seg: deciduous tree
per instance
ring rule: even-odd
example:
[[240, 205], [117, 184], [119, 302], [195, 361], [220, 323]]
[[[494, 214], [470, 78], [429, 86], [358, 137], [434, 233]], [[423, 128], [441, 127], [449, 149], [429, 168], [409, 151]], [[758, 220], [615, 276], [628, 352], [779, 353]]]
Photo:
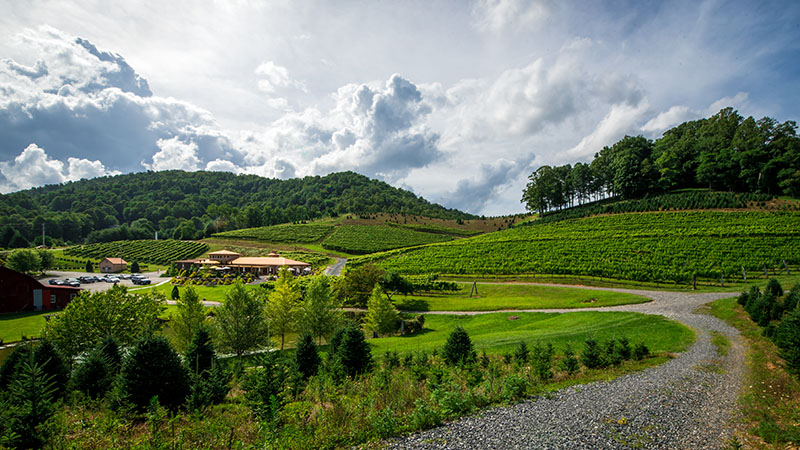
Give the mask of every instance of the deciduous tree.
[[283, 350], [285, 342], [285, 335], [297, 329], [298, 314], [301, 293], [289, 271], [284, 268], [280, 271], [279, 276], [274, 289], [270, 292], [266, 309], [266, 313], [272, 335], [280, 335], [281, 339], [281, 344], [280, 349]]
[[221, 306], [215, 309], [216, 316], [215, 323], [218, 341], [218, 347], [223, 350], [233, 352], [238, 358], [248, 351], [269, 346], [269, 330], [265, 310], [265, 303], [262, 298], [247, 291], [241, 281], [237, 281], [227, 293]]

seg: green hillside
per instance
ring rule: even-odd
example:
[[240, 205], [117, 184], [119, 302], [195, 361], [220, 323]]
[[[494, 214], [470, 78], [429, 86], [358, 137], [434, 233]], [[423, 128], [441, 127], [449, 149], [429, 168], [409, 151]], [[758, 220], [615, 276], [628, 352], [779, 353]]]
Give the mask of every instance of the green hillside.
[[84, 258], [101, 259], [107, 257], [117, 257], [122, 258], [129, 262], [141, 262], [167, 265], [176, 260], [187, 259], [198, 256], [208, 250], [208, 245], [200, 242], [169, 240], [138, 240], [136, 241], [121, 241], [86, 245], [74, 247], [64, 250], [64, 254]]
[[533, 222], [529, 225], [466, 239], [416, 248], [369, 255], [353, 260], [352, 265], [374, 262], [387, 269], [409, 274], [555, 274], [588, 275], [639, 281], [688, 283], [694, 275], [701, 278], [742, 277], [742, 267], [753, 275], [762, 272], [765, 265], [770, 269], [783, 269], [783, 261], [795, 269], [800, 263], [800, 212], [730, 211], [684, 211], [623, 214], [574, 219], [545, 223]]
[[0, 196], [0, 248], [25, 247], [41, 238], [42, 222], [48, 238], [58, 243], [89, 243], [152, 238], [157, 230], [160, 238], [197, 239], [222, 231], [279, 224], [347, 214], [364, 215], [382, 212], [409, 215], [418, 215], [449, 220], [470, 220], [478, 217], [432, 203], [410, 192], [352, 172], [283, 180], [220, 172], [188, 172], [172, 171], [135, 173], [45, 186]]

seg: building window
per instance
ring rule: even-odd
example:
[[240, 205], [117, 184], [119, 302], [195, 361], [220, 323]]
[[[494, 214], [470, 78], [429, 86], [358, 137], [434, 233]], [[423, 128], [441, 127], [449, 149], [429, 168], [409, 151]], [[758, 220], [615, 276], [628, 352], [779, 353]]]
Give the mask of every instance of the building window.
[[51, 306], [56, 304], [57, 300], [56, 298], [56, 294], [51, 294], [50, 297], [50, 304]]

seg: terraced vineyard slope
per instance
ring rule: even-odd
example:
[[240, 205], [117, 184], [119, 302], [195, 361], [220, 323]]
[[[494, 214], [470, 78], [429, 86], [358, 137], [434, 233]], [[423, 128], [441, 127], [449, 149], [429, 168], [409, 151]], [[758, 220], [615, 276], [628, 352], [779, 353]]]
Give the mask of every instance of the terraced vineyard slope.
[[208, 245], [200, 242], [173, 240], [137, 240], [133, 241], [119, 241], [78, 246], [64, 250], [64, 254], [84, 258], [101, 259], [105, 257], [120, 257], [129, 262], [140, 262], [167, 265], [176, 260], [193, 258], [209, 250]]
[[688, 211], [623, 214], [575, 219], [530, 225], [461, 240], [411, 249], [369, 255], [351, 261], [352, 265], [374, 262], [387, 269], [409, 274], [437, 273], [442, 274], [555, 274], [588, 275], [639, 281], [688, 283], [694, 274], [699, 278], [742, 277], [742, 268], [752, 274], [763, 273], [764, 268], [782, 270], [784, 261], [791, 268], [800, 264], [800, 213], [755, 211], [735, 212], [709, 211]]

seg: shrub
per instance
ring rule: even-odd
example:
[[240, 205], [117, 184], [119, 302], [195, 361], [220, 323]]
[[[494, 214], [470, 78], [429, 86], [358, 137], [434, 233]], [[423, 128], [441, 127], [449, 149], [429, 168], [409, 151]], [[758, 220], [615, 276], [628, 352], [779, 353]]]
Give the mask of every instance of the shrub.
[[74, 369], [70, 383], [70, 390], [81, 392], [92, 398], [101, 398], [111, 389], [114, 379], [114, 372], [109, 361], [104, 355], [99, 345]]
[[383, 364], [384, 368], [388, 369], [392, 369], [398, 367], [400, 363], [399, 354], [395, 350], [394, 352], [386, 351], [383, 358]]
[[520, 342], [517, 346], [514, 354], [514, 358], [518, 364], [523, 365], [528, 362], [529, 351], [525, 342]]
[[53, 399], [58, 399], [64, 394], [65, 388], [69, 379], [69, 369], [61, 354], [49, 340], [45, 339], [34, 348], [33, 355], [34, 362], [40, 367], [45, 376], [50, 377], [54, 387], [53, 394]]
[[767, 283], [765, 288], [765, 292], [770, 294], [776, 298], [782, 296], [784, 293], [783, 289], [777, 279], [771, 278]]
[[505, 378], [501, 394], [501, 397], [506, 401], [510, 402], [522, 399], [526, 397], [529, 383], [525, 378], [515, 374], [511, 374]]
[[298, 342], [295, 353], [295, 361], [297, 369], [305, 379], [317, 374], [321, 360], [316, 346], [314, 342], [313, 337], [310, 333], [304, 333]]
[[244, 378], [242, 386], [245, 392], [245, 402], [260, 420], [270, 420], [274, 418], [281, 406], [280, 396], [285, 379], [285, 370], [279, 363], [275, 354], [271, 352], [260, 356], [256, 360], [257, 367], [248, 371]]
[[46, 374], [40, 365], [35, 362], [33, 352], [28, 352], [23, 359], [18, 362], [13, 379], [9, 385], [7, 401], [4, 410], [5, 420], [0, 425], [3, 441], [3, 448], [7, 445], [18, 448], [41, 448], [47, 437], [47, 429], [39, 428], [55, 413], [55, 407], [53, 403], [54, 383], [51, 376]]
[[184, 357], [188, 371], [196, 374], [200, 374], [205, 371], [210, 370], [216, 363], [216, 357], [212, 341], [209, 332], [206, 328], [201, 326], [197, 330], [188, 346]]
[[547, 344], [543, 346], [539, 343], [534, 346], [532, 353], [533, 367], [540, 380], [549, 380], [552, 376], [552, 372], [551, 370], [553, 365], [554, 351], [552, 344], [548, 342]]
[[108, 336], [99, 343], [97, 347], [100, 351], [102, 355], [107, 361], [109, 364], [113, 374], [118, 374], [120, 370], [122, 361], [122, 356], [120, 352], [119, 344], [113, 336]]
[[775, 331], [775, 342], [779, 349], [779, 355], [786, 361], [786, 370], [800, 379], [800, 310], [796, 310], [783, 318]]
[[570, 375], [572, 375], [578, 371], [580, 367], [579, 362], [573, 350], [568, 343], [564, 350], [563, 357], [561, 361], [561, 368], [566, 371]]
[[603, 354], [604, 361], [604, 365], [619, 366], [623, 360], [617, 342], [614, 338], [612, 338], [605, 342], [604, 356]]
[[603, 356], [598, 342], [592, 338], [588, 338], [585, 342], [583, 353], [581, 355], [581, 361], [583, 365], [590, 369], [594, 369], [602, 367], [604, 365]]
[[120, 397], [132, 403], [136, 409], [141, 411], [147, 408], [153, 396], [158, 396], [160, 404], [170, 409], [175, 410], [183, 404], [188, 393], [188, 375], [178, 355], [165, 338], [158, 335], [151, 335], [143, 338], [133, 347], [128, 355], [123, 361], [120, 374]]
[[450, 334], [442, 350], [442, 356], [446, 363], [450, 365], [456, 365], [474, 361], [476, 357], [472, 342], [467, 332], [461, 326], [457, 326]]
[[649, 356], [650, 352], [648, 348], [644, 343], [640, 342], [634, 348], [633, 355], [636, 360], [640, 361]]
[[135, 261], [131, 264], [130, 272], [133, 273], [139, 273], [140, 271], [139, 263]]
[[177, 285], [175, 286], [174, 286], [171, 292], [171, 299], [174, 300], [178, 300], [180, 297], [180, 293]]
[[0, 366], [0, 391], [7, 389], [16, 374], [18, 368], [22, 362], [29, 358], [32, 351], [31, 345], [27, 343], [23, 344], [17, 345], [8, 356], [2, 366]]
[[[345, 374], [352, 377], [366, 372], [372, 368], [372, 356], [368, 345], [361, 330], [356, 326], [351, 324], [342, 331], [340, 337], [338, 331], [332, 340], [331, 345], [333, 358], [340, 363]], [[341, 340], [334, 345], [334, 339], [338, 337]]]

